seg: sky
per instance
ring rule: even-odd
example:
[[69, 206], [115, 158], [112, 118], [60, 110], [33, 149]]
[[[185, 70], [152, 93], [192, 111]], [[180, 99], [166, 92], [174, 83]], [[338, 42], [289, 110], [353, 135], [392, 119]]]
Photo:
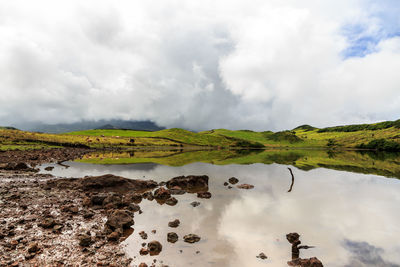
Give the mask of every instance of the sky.
[[41, 1], [0, 0], [0, 125], [10, 125], [30, 122], [55, 123], [70, 123], [85, 120], [113, 119], [136, 120], [150, 120], [162, 126], [202, 130], [220, 128], [262, 130], [277, 130], [290, 129], [302, 124], [309, 124], [319, 127], [400, 119], [400, 2], [396, 0], [301, 0], [204, 0], [90, 1]]

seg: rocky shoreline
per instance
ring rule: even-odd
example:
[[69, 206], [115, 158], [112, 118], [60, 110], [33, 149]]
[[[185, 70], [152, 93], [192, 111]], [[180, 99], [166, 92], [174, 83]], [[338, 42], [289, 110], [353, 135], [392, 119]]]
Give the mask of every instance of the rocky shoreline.
[[[108, 174], [102, 176], [78, 178], [56, 178], [49, 174], [39, 174], [36, 165], [49, 162], [61, 162], [79, 157], [89, 151], [82, 149], [55, 149], [47, 151], [9, 152], [0, 153], [0, 266], [148, 266], [126, 256], [121, 244], [134, 230], [133, 226], [135, 213], [142, 213], [139, 204], [143, 198], [150, 200], [154, 199], [161, 204], [175, 205], [177, 201], [172, 195], [187, 192], [205, 194], [208, 190], [208, 176], [201, 176], [177, 177], [159, 184], [151, 180], [134, 180]], [[162, 250], [155, 242], [147, 244], [146, 252], [155, 255]]]

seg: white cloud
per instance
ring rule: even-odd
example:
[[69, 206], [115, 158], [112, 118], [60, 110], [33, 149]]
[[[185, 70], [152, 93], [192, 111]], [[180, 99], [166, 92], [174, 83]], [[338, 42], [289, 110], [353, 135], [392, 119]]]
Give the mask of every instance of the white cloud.
[[[363, 1], [302, 1], [210, 1], [193, 2], [173, 0], [167, 1], [56, 1], [0, 1], [0, 125], [33, 120], [53, 123], [89, 119], [117, 118], [128, 119], [150, 119], [168, 127], [184, 127], [197, 130], [223, 127], [235, 129], [246, 128], [258, 130], [290, 128], [307, 122], [318, 126], [397, 118], [400, 110], [398, 89], [400, 78], [396, 74], [400, 60], [399, 37], [389, 37], [380, 41], [372, 53], [360, 58], [343, 58], [343, 52], [360, 36], [378, 36], [386, 27], [393, 28], [381, 15], [389, 8], [379, 2]], [[363, 29], [354, 40], [344, 35], [345, 25], [361, 25]], [[371, 13], [371, 6], [380, 11], [378, 15]]]

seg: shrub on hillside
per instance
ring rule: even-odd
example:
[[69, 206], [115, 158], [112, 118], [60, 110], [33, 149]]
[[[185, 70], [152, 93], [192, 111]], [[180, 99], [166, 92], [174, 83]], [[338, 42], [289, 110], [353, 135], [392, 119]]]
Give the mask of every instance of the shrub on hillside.
[[370, 143], [364, 144], [364, 143], [358, 146], [358, 148], [365, 149], [372, 149], [380, 151], [400, 151], [400, 143], [394, 142], [395, 141], [390, 141], [383, 139], [375, 139], [369, 142]]
[[280, 131], [282, 132], [277, 132], [267, 136], [268, 139], [275, 141], [287, 141], [291, 143], [299, 142], [303, 140], [294, 133], [295, 132], [289, 131]]

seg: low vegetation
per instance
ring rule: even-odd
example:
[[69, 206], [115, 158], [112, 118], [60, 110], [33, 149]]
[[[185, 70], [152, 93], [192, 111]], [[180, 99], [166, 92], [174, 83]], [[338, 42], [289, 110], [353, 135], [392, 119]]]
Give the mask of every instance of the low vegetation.
[[11, 128], [0, 128], [0, 150], [21, 149], [31, 149], [51, 147], [65, 147], [110, 148], [119, 148], [128, 149], [134, 147], [175, 147], [186, 148], [190, 147], [217, 148], [281, 148], [285, 147], [292, 148], [327, 148], [332, 150], [349, 149], [365, 149], [389, 151], [399, 151], [400, 137], [400, 120], [377, 123], [331, 127], [320, 129], [307, 125], [302, 125], [290, 131], [271, 132], [271, 131], [258, 132], [247, 130], [234, 130], [218, 129], [200, 132], [194, 132], [176, 128], [157, 131], [142, 131], [111, 129], [103, 129], [79, 131], [61, 134], [52, 134], [21, 131]]

